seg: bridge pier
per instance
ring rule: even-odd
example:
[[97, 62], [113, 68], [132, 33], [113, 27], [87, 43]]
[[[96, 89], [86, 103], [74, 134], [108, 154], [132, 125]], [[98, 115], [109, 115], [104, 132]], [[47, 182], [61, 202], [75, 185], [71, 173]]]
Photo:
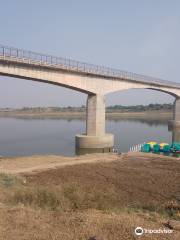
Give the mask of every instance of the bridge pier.
[[172, 124], [172, 120], [169, 125], [168, 123], [168, 129], [171, 133], [172, 131], [172, 142], [180, 142], [180, 126], [174, 125]]
[[175, 128], [177, 129], [172, 129], [172, 142], [180, 142], [180, 128]]
[[173, 126], [173, 128], [176, 127], [174, 128], [179, 127], [180, 129], [180, 98], [177, 97], [174, 102], [173, 116], [173, 120], [169, 122], [172, 128]]
[[83, 153], [102, 152], [111, 152], [114, 144], [114, 136], [111, 134], [106, 134], [105, 131], [105, 97], [101, 95], [91, 94], [92, 95], [88, 95], [87, 101], [86, 120], [86, 134], [78, 135], [76, 135], [76, 147], [77, 153]]

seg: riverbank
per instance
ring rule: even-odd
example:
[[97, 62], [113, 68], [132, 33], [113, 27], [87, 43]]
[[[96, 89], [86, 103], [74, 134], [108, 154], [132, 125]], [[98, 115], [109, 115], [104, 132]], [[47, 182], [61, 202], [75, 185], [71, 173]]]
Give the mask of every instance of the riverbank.
[[0, 157], [0, 173], [13, 174], [21, 174], [28, 173], [32, 174], [49, 170], [71, 166], [86, 164], [92, 164], [107, 163], [116, 162], [121, 163], [125, 161], [134, 159], [139, 164], [138, 159], [143, 159], [150, 162], [154, 160], [161, 161], [166, 164], [167, 162], [172, 160], [173, 163], [177, 163], [180, 168], [180, 160], [173, 157], [161, 155], [157, 155], [152, 153], [131, 152], [127, 153], [118, 154], [114, 153], [103, 153], [105, 154], [100, 153], [88, 154], [70, 157], [63, 156], [59, 155], [37, 155], [17, 157]]
[[[4, 112], [6, 111], [1, 111], [0, 113], [0, 117], [6, 118], [6, 117], [10, 118], [35, 119], [41, 119], [45, 118], [54, 119], [84, 119], [86, 118], [86, 114], [85, 112], [81, 112], [75, 111], [77, 112], [72, 111], [60, 112], [42, 112], [16, 111], [12, 111]], [[146, 120], [144, 119], [153, 120], [171, 120], [173, 119], [173, 115], [172, 111], [153, 110], [155, 111], [130, 112], [106, 112], [106, 118], [109, 119], [141, 119]]]
[[[179, 193], [180, 179], [180, 160], [175, 158], [156, 155], [152, 154], [132, 153], [119, 155], [115, 154], [95, 154], [76, 157], [46, 156], [37, 156], [5, 158], [0, 158], [0, 167], [1, 171], [0, 178], [0, 239], [7, 240], [23, 240], [36, 239], [41, 240], [48, 239], [55, 240], [59, 239], [68, 240], [118, 240], [135, 240], [134, 229], [138, 226], [148, 229], [163, 229], [170, 230], [168, 223], [170, 221], [179, 225], [180, 215], [180, 197]], [[173, 233], [165, 234], [145, 234], [142, 239], [171, 240], [180, 239], [180, 232], [177, 226], [173, 228]]]

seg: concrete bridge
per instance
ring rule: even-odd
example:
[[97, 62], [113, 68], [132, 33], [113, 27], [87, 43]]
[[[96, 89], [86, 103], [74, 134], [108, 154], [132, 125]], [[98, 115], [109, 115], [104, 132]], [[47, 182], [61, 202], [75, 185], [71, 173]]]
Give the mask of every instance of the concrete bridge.
[[105, 95], [112, 92], [130, 89], [150, 89], [164, 92], [175, 97], [174, 108], [174, 118], [173, 125], [180, 125], [180, 84], [175, 82], [167, 81], [152, 77], [132, 73], [86, 63], [76, 61], [69, 59], [51, 56], [15, 48], [0, 45], [0, 75], [8, 76], [18, 78], [51, 84], [68, 88], [87, 94], [87, 106], [86, 129], [86, 133], [76, 136], [76, 147], [86, 151], [87, 149], [102, 152], [111, 150], [114, 144], [114, 138], [112, 134], [105, 133]]

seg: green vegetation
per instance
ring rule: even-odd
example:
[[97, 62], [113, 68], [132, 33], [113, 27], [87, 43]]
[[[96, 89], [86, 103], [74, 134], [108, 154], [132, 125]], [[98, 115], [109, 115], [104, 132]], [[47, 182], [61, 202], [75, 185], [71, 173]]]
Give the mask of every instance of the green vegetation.
[[162, 110], [172, 110], [173, 106], [172, 104], [148, 104], [150, 105], [146, 105], [126, 106], [118, 105], [110, 106], [106, 109], [108, 110], [114, 112], [112, 111], [116, 111], [133, 112], [141, 112], [145, 111]]
[[[126, 106], [118, 105], [108, 106], [106, 109], [107, 112], [138, 112], [149, 111], [160, 110], [169, 111], [173, 109], [173, 104], [150, 104], [148, 105], [138, 105]], [[64, 107], [24, 107], [20, 109], [2, 108], [0, 108], [0, 112], [23, 112], [36, 113], [55, 112], [84, 112], [86, 109], [87, 108], [83, 105], [79, 107], [70, 106]]]
[[46, 189], [29, 189], [28, 192], [26, 188], [24, 189], [21, 188], [16, 191], [15, 192], [12, 199], [10, 199], [10, 203], [14, 204], [18, 204], [21, 203], [27, 206], [27, 205], [32, 206], [43, 208], [47, 208], [51, 210], [55, 210], [59, 207], [61, 203], [59, 198], [58, 197], [55, 192], [49, 191]]
[[0, 173], [0, 186], [6, 187], [10, 187], [14, 185], [16, 185], [22, 182], [22, 181], [21, 179], [16, 177], [17, 176], [9, 175], [4, 173]]

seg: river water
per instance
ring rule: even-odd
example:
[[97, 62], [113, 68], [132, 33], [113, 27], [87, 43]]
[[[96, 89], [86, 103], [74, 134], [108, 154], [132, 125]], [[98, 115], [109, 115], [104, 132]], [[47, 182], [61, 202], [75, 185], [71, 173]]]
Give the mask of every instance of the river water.
[[[57, 154], [71, 156], [75, 154], [75, 135], [85, 132], [85, 120], [46, 119], [28, 119], [6, 118], [0, 118], [0, 156], [18, 156], [40, 154]], [[160, 142], [172, 143], [172, 133], [168, 129], [168, 122], [136, 120], [106, 120], [106, 131], [115, 135], [115, 147], [124, 152], [128, 151], [131, 146], [137, 144], [153, 140]]]

